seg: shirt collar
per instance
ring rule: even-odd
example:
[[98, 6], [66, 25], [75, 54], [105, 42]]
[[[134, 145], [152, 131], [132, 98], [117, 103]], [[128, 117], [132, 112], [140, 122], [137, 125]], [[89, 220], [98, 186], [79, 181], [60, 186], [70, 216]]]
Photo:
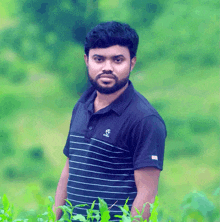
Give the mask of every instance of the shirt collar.
[[122, 94], [114, 101], [109, 105], [111, 109], [119, 115], [121, 115], [126, 108], [130, 103], [133, 97], [134, 93], [134, 89], [133, 85], [129, 79], [129, 84], [128, 86]]
[[[103, 113], [107, 112], [111, 109], [112, 110], [120, 116], [129, 104], [134, 94], [134, 88], [132, 83], [129, 79], [129, 83], [128, 86], [122, 94], [108, 106], [103, 109]], [[92, 113], [93, 113], [94, 101], [96, 97], [96, 91], [92, 85], [82, 96], [79, 101], [80, 102], [85, 103], [86, 106], [88, 110]]]

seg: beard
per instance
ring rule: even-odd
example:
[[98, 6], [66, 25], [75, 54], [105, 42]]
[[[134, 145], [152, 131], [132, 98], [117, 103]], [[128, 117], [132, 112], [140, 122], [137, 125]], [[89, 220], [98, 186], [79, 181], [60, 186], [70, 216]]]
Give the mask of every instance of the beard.
[[91, 84], [99, 93], [104, 94], [111, 94], [116, 92], [122, 88], [128, 83], [129, 79], [130, 73], [129, 74], [127, 77], [120, 80], [118, 80], [118, 77], [113, 74], [109, 74], [113, 79], [114, 77], [115, 83], [112, 87], [108, 87], [108, 83], [106, 81], [106, 87], [101, 86], [98, 82], [98, 79], [102, 77], [100, 76], [107, 73], [105, 73], [99, 74], [95, 79], [91, 78], [91, 76], [89, 74], [88, 69], [87, 72], [88, 78]]

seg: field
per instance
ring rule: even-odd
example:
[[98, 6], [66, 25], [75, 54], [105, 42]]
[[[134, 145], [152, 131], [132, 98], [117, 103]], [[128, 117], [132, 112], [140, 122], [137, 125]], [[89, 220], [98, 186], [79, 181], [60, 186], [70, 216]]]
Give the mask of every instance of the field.
[[[164, 119], [166, 124], [168, 133], [165, 150], [164, 169], [161, 173], [158, 192], [159, 200], [158, 221], [181, 221], [183, 210], [180, 206], [185, 196], [195, 191], [202, 192], [218, 211], [220, 210], [219, 196], [216, 192], [220, 185], [219, 134], [219, 57], [217, 51], [218, 38], [217, 11], [219, 4], [215, 1], [194, 1], [182, 3], [175, 1], [168, 1], [165, 6], [159, 1], [155, 1], [164, 8], [152, 17], [149, 24], [135, 21], [143, 21], [144, 14], [136, 15], [135, 20], [128, 16], [134, 10], [141, 12], [142, 2], [136, 4], [130, 0], [132, 5], [127, 5], [120, 14], [121, 21], [130, 23], [137, 28], [140, 38], [139, 50], [137, 56], [137, 65], [131, 74], [130, 78], [135, 88], [148, 99]], [[6, 1], [2, 1], [0, 6], [1, 22], [0, 42], [2, 46], [0, 57], [3, 61], [0, 66], [0, 197], [6, 194], [9, 200], [15, 207], [14, 218], [24, 217], [34, 212], [43, 213], [45, 205], [49, 203], [48, 196], [54, 197], [60, 174], [66, 160], [62, 152], [68, 132], [72, 109], [79, 98], [85, 84], [85, 67], [83, 63], [83, 46], [76, 37], [73, 42], [61, 39], [60, 34], [57, 30], [48, 34], [37, 17], [31, 18], [17, 10], [19, 4], [11, 0], [11, 8]], [[102, 22], [112, 19], [113, 14], [118, 12], [117, 1], [113, 1], [111, 8], [115, 13], [107, 13], [105, 1], [101, 1], [98, 7]], [[26, 27], [24, 21], [20, 18], [27, 18], [31, 26]], [[33, 27], [38, 26], [42, 32], [37, 32]], [[42, 38], [49, 35], [48, 43]], [[57, 33], [57, 44], [54, 39]], [[212, 222], [218, 222], [217, 218]], [[16, 20], [18, 16], [20, 23]]]

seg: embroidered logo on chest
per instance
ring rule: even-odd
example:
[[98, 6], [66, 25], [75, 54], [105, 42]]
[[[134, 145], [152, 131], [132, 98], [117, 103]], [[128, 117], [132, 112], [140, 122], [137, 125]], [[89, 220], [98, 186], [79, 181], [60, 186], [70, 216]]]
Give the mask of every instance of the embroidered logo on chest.
[[105, 132], [106, 133], [102, 135], [104, 136], [107, 137], [109, 137], [109, 136], [111, 132], [110, 128], [109, 130], [108, 128]]

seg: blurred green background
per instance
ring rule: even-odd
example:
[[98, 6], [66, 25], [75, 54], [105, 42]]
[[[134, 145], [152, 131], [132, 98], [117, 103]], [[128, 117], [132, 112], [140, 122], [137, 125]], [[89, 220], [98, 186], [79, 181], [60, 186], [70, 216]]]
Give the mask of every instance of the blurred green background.
[[129, 23], [138, 32], [140, 39], [139, 49], [137, 55], [137, 64], [131, 75], [131, 80], [138, 91], [146, 97], [159, 112], [166, 122], [168, 133], [166, 142], [164, 168], [160, 176], [159, 189], [160, 213], [161, 217], [175, 221], [180, 221], [182, 211], [180, 205], [185, 195], [195, 190], [203, 191], [219, 210], [220, 208], [219, 200], [213, 194], [220, 184], [220, 154], [218, 137], [219, 131], [219, 93], [218, 89], [219, 57], [218, 49], [219, 33], [218, 21], [219, 1], [215, 0], [138, 0], [34, 0], [1, 0], [0, 5], [0, 153], [0, 196], [6, 194], [15, 207], [15, 213], [19, 218], [27, 214], [35, 214], [33, 210], [40, 212], [42, 207], [47, 201], [47, 195], [54, 196], [57, 184], [66, 159], [62, 152], [68, 132], [72, 109], [82, 93], [87, 87], [87, 80], [83, 58], [84, 53], [83, 46], [85, 35], [91, 28], [100, 22], [112, 20]]

